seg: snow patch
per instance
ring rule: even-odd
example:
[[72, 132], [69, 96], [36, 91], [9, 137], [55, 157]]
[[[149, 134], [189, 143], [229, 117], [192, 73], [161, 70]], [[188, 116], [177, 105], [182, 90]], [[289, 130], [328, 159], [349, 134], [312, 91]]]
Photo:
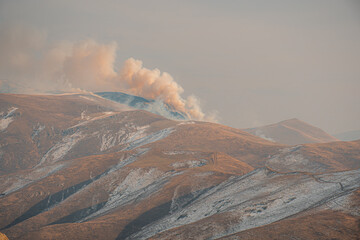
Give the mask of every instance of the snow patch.
[[88, 121], [89, 119], [90, 121], [91, 117], [87, 115], [86, 116], [86, 111], [82, 111], [81, 114], [81, 119], [84, 120], [84, 119]]
[[146, 131], [149, 127], [148, 125], [139, 127], [140, 126], [133, 126], [135, 125], [127, 126], [125, 124], [125, 128], [120, 129], [118, 132], [108, 131], [104, 133], [101, 137], [101, 142], [100, 151], [105, 151], [115, 146], [124, 144], [132, 142], [145, 137], [146, 135]]
[[139, 127], [135, 126], [135, 131], [130, 133], [128, 136], [128, 138], [126, 142], [129, 143], [127, 142], [132, 142], [140, 139], [146, 137], [145, 131], [149, 128], [149, 125], [144, 125], [146, 126]]
[[183, 121], [177, 124], [178, 125], [183, 125], [194, 124], [197, 122], [193, 121]]
[[[14, 107], [12, 107], [8, 110], [7, 114], [0, 119], [0, 131], [4, 131], [10, 124], [10, 123], [14, 121], [14, 120], [13, 116], [15, 112], [18, 108]], [[4, 114], [3, 112], [2, 115]]]
[[115, 146], [116, 142], [116, 138], [114, 136], [110, 135], [107, 135], [106, 134], [102, 135], [102, 137], [100, 151], [104, 151], [114, 146]]
[[188, 151], [164, 151], [163, 153], [166, 155], [180, 155], [187, 154], [191, 155], [196, 154], [196, 152]]
[[206, 165], [208, 161], [204, 159], [200, 159], [202, 160], [192, 160], [181, 162], [176, 162], [171, 164], [172, 167], [177, 168], [191, 168], [198, 167]]
[[33, 130], [34, 128], [32, 135], [31, 133], [31, 138], [34, 139], [37, 135], [38, 137], [39, 133], [45, 129], [45, 125], [40, 125], [40, 123], [38, 123], [37, 126], [34, 127]]

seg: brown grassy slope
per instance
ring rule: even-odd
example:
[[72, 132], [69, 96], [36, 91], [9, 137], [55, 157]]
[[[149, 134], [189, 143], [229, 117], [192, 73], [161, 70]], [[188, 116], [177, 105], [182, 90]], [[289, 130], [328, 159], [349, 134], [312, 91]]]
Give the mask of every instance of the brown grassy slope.
[[176, 127], [176, 131], [171, 134], [168, 138], [156, 142], [150, 145], [155, 148], [167, 151], [182, 151], [180, 150], [195, 151], [221, 152], [248, 164], [253, 167], [260, 167], [264, 166], [265, 159], [270, 155], [277, 153], [280, 148], [285, 146], [279, 144], [270, 142], [257, 137], [240, 130], [228, 127], [218, 124], [202, 122], [198, 122], [194, 124], [181, 124]]
[[[215, 185], [227, 179], [231, 175], [216, 172], [215, 166], [204, 166], [206, 170], [202, 167], [191, 169], [173, 178], [157, 193], [142, 201], [121, 207], [105, 215], [85, 223], [63, 224], [51, 225], [47, 226], [43, 222], [42, 227], [38, 227], [31, 232], [24, 234], [24, 232], [28, 232], [31, 223], [34, 227], [39, 219], [32, 219], [32, 223], [29, 220], [27, 228], [24, 224], [5, 231], [10, 235], [18, 239], [87, 239], [92, 238], [113, 239], [130, 223], [142, 214], [163, 204], [171, 202], [174, 195], [179, 196], [185, 195], [191, 192]], [[206, 173], [211, 170], [213, 174], [209, 175], [201, 173]], [[134, 165], [128, 168], [138, 168]], [[185, 169], [181, 169], [183, 172]], [[48, 214], [49, 216], [54, 214]]]
[[304, 216], [292, 218], [273, 223], [265, 226], [247, 230], [233, 235], [221, 238], [221, 239], [236, 240], [244, 239], [249, 240], [261, 239], [266, 240], [279, 239], [277, 240], [300, 239], [328, 240], [331, 239], [353, 240], [360, 239], [360, 218], [340, 211], [325, 210]]
[[264, 226], [244, 231], [228, 236], [222, 238], [220, 239], [233, 240], [247, 239], [251, 240], [260, 239], [268, 240], [273, 239], [285, 240], [290, 239], [313, 239], [326, 240], [330, 239], [355, 240], [360, 240], [360, 188], [350, 195], [350, 201], [348, 206], [342, 206], [348, 209], [349, 212], [329, 210], [324, 210], [312, 211], [287, 219]]
[[[100, 147], [101, 136], [94, 136], [97, 131], [101, 134], [106, 134], [109, 132], [118, 132], [120, 127], [126, 127], [126, 124], [141, 125], [152, 124], [152, 130], [157, 131], [159, 126], [166, 127], [173, 122], [162, 117], [145, 111], [127, 111], [128, 108], [120, 104], [94, 96], [77, 94], [71, 95], [28, 95], [0, 94], [0, 112], [6, 112], [12, 107], [18, 108], [13, 117], [13, 121], [5, 130], [0, 132], [0, 145], [2, 155], [0, 159], [0, 174], [8, 173], [35, 166], [46, 153], [57, 143], [76, 132], [80, 131], [84, 135], [93, 135], [85, 139], [83, 144], [77, 144], [76, 148], [73, 152], [69, 152], [67, 159], [80, 157], [95, 154], [101, 154]], [[118, 149], [113, 149], [106, 152], [113, 152]], [[163, 121], [163, 123], [153, 123], [157, 121]], [[37, 132], [40, 127], [42, 130]]]
[[[12, 107], [18, 108], [13, 116], [14, 120], [4, 131], [0, 132], [0, 145], [3, 153], [0, 163], [0, 174], [30, 167], [36, 165], [43, 154], [58, 140], [63, 130], [77, 123], [81, 120], [81, 113], [86, 111], [86, 114], [94, 117], [103, 112], [114, 110], [114, 106], [102, 100], [94, 101], [84, 98], [80, 95], [31, 95], [9, 94], [0, 94], [0, 112], [6, 112]], [[36, 129], [41, 126], [45, 126], [44, 130], [38, 135], [34, 135]]]
[[338, 167], [334, 166], [332, 171], [340, 171], [360, 168], [360, 140], [350, 142], [336, 142], [317, 144], [309, 144], [303, 145], [300, 152], [309, 158], [323, 163], [328, 164], [332, 162], [336, 162], [342, 165], [342, 167], [338, 166]]
[[79, 159], [75, 159], [65, 162], [65, 167], [59, 171], [39, 181], [29, 185], [15, 192], [0, 198], [0, 228], [2, 228], [9, 224], [18, 217], [25, 213], [28, 209], [48, 196], [55, 193], [68, 188], [78, 183], [88, 180], [91, 176], [93, 177], [102, 173], [111, 166], [118, 163], [118, 159], [127, 154], [128, 153], [116, 153], [112, 154], [86, 157]]

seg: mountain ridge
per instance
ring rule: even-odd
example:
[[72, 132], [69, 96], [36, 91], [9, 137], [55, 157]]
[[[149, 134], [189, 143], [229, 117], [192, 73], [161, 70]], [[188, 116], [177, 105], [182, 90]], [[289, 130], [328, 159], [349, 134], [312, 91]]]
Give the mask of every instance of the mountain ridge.
[[120, 92], [96, 92], [95, 94], [104, 98], [120, 103], [125, 104], [132, 108], [145, 110], [165, 117], [176, 120], [190, 120], [186, 113], [177, 111], [173, 106], [167, 104], [160, 100], [147, 99], [142, 97]]
[[273, 141], [280, 143], [292, 145], [310, 143], [323, 143], [335, 141], [339, 141], [338, 139], [330, 135], [321, 129], [313, 126], [307, 123], [296, 118], [285, 120], [280, 122], [259, 127], [244, 129], [243, 130], [250, 133], [268, 140]]

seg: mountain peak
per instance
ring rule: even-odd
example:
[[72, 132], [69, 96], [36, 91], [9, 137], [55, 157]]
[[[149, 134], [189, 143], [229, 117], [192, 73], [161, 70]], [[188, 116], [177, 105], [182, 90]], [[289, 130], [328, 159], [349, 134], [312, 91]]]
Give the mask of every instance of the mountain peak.
[[330, 135], [321, 129], [303, 121], [296, 118], [285, 120], [280, 122], [264, 126], [254, 128], [244, 129], [246, 131], [252, 134], [263, 138], [272, 141], [285, 144], [293, 145], [309, 143], [322, 143], [329, 142], [338, 141], [338, 139]]

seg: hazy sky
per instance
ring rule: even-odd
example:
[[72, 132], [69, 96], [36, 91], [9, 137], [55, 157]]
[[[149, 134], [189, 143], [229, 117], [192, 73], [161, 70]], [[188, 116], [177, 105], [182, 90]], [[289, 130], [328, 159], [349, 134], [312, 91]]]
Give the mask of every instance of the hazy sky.
[[183, 97], [193, 94], [200, 97], [204, 111], [217, 110], [220, 118], [220, 123], [239, 128], [245, 128], [268, 124], [295, 117], [321, 128], [330, 133], [360, 129], [360, 1], [310, 0], [293, 1], [289, 0], [279, 1], [258, 0], [240, 1], [231, 0], [211, 1], [172, 1], [168, 0], [160, 1], [87, 1], [40, 1], [26, 0], [8, 1], [0, 0], [0, 25], [21, 25], [37, 31], [49, 44], [61, 41], [69, 41], [73, 42], [91, 39], [103, 44], [117, 43], [115, 66], [121, 66], [125, 60], [132, 57], [143, 61], [143, 66], [150, 69], [156, 68], [169, 73], [184, 90]]

